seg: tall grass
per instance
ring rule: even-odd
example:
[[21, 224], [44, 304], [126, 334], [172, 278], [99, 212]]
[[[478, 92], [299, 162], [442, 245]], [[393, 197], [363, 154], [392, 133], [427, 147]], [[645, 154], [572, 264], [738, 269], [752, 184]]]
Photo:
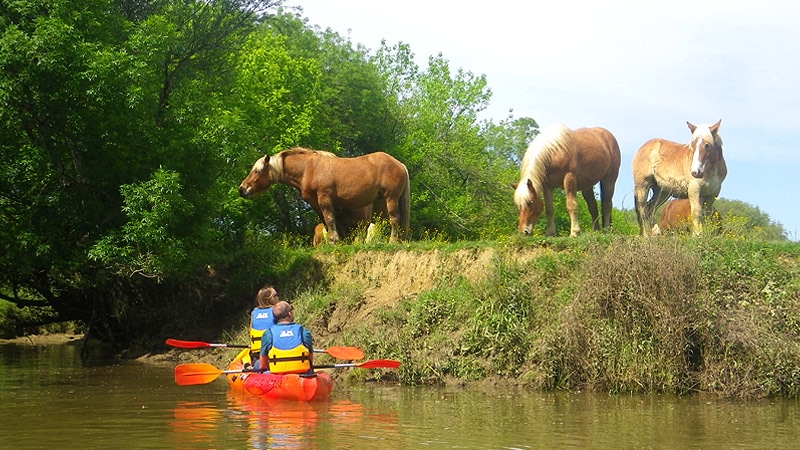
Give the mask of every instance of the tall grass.
[[[300, 318], [325, 340], [320, 345], [358, 345], [371, 357], [394, 358], [404, 362], [398, 370], [353, 371], [349, 375], [362, 379], [384, 379], [410, 384], [508, 383], [540, 390], [590, 390], [614, 393], [659, 393], [682, 394], [705, 392], [727, 397], [800, 396], [800, 244], [768, 243], [722, 236], [644, 238], [607, 233], [588, 233], [577, 238], [506, 238], [502, 242], [430, 243], [333, 247], [315, 250], [334, 254], [332, 266], [310, 262], [308, 255], [299, 255], [297, 263], [286, 262], [286, 267], [314, 269], [296, 280], [294, 300]], [[433, 288], [399, 295], [397, 302], [384, 304], [357, 320], [351, 318], [370, 302], [364, 292], [376, 288], [376, 279], [360, 279], [358, 274], [332, 276], [345, 261], [363, 251], [378, 255], [399, 251], [415, 253], [422, 259], [434, 251], [443, 263]], [[447, 266], [449, 256], [487, 251], [494, 255], [481, 277], [470, 278]], [[417, 276], [393, 273], [384, 276]]]

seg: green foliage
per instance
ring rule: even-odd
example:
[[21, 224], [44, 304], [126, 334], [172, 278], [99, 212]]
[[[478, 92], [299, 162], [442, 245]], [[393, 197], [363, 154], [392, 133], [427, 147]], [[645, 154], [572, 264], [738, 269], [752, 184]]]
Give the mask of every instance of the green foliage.
[[[39, 325], [48, 321], [80, 321], [94, 337], [121, 342], [170, 330], [215, 327], [251, 304], [253, 291], [262, 283], [283, 280], [285, 290], [298, 291], [320, 276], [320, 264], [311, 257], [308, 245], [317, 216], [294, 188], [278, 184], [251, 201], [238, 198], [237, 187], [258, 156], [296, 145], [329, 150], [346, 156], [386, 150], [408, 166], [412, 185], [412, 244], [387, 244], [387, 224], [378, 222], [379, 238], [369, 244], [360, 230], [351, 243], [320, 252], [440, 248], [456, 241], [455, 248], [473, 248], [491, 242], [505, 248], [561, 251], [579, 245], [585, 252], [596, 243], [608, 244], [617, 236], [636, 234], [635, 214], [615, 209], [613, 232], [593, 234], [584, 202], [579, 202], [579, 217], [587, 238], [570, 241], [516, 236], [516, 214], [509, 182], [517, 181], [520, 158], [539, 127], [534, 119], [510, 115], [498, 123], [478, 119], [492, 97], [485, 77], [450, 65], [442, 55], [430, 57], [424, 69], [417, 66], [410, 46], [384, 44], [374, 53], [333, 32], [312, 28], [298, 16], [275, 10], [281, 1], [226, 0], [141, 2], [20, 0], [0, 6], [0, 149], [6, 161], [0, 169], [0, 297], [24, 308], [46, 307], [49, 313], [9, 312], [17, 321]], [[452, 314], [472, 326], [458, 337], [463, 359], [444, 354], [420, 372], [406, 375], [421, 383], [432, 374], [477, 377], [496, 370], [512, 374], [519, 363], [531, 367], [531, 353], [555, 349], [544, 332], [531, 344], [522, 338], [544, 322], [521, 290], [536, 285], [536, 295], [553, 295], [562, 305], [576, 289], [560, 285], [579, 264], [576, 256], [549, 255], [533, 264], [539, 276], [559, 280], [556, 286], [512, 266], [497, 269], [498, 288], [467, 284], [453, 275], [412, 313], [406, 336], [427, 336], [431, 347], [447, 348], [449, 329], [441, 319]], [[744, 243], [785, 240], [783, 228], [749, 205], [719, 200], [727, 225], [725, 237]], [[741, 285], [738, 290], [773, 301], [784, 301], [793, 282], [772, 267], [757, 290]], [[398, 355], [411, 353], [405, 344], [374, 333], [369, 344]], [[753, 268], [729, 255], [723, 268], [742, 279], [753, 280]], [[556, 191], [556, 225], [563, 235], [569, 230], [562, 192]], [[404, 315], [389, 309], [378, 312], [388, 324], [404, 323]], [[519, 342], [519, 352], [499, 355], [498, 350]], [[479, 303], [464, 309], [461, 298], [472, 298]], [[499, 370], [478, 358], [494, 358]], [[777, 313], [794, 321], [788, 308]]]
[[491, 96], [485, 78], [462, 70], [452, 71], [447, 61], [441, 55], [429, 58], [427, 70], [421, 71], [413, 61], [413, 55], [408, 46], [401, 44], [391, 47], [384, 44], [373, 59], [387, 81], [389, 96], [397, 101], [395, 116], [399, 119], [400, 140], [394, 154], [408, 166], [412, 185], [412, 227], [418, 235], [428, 229], [442, 232], [451, 239], [471, 238], [513, 228], [513, 204], [508, 186], [515, 170], [514, 162], [505, 157], [522, 144], [519, 140], [529, 137], [536, 122], [508, 118], [509, 132], [487, 123], [481, 126], [476, 115], [485, 108]]
[[102, 261], [106, 265], [112, 266], [117, 273], [126, 276], [137, 274], [161, 279], [172, 271], [183, 266], [183, 262], [191, 250], [179, 236], [187, 234], [186, 230], [191, 228], [193, 208], [180, 193], [181, 184], [179, 174], [159, 169], [154, 175], [152, 179], [144, 183], [120, 186], [125, 204], [122, 208], [129, 220], [117, 233], [113, 233], [98, 241], [89, 252], [89, 258]]
[[[703, 392], [726, 397], [751, 398], [770, 396], [800, 396], [799, 282], [798, 245], [749, 244], [713, 236], [652, 239], [596, 234], [579, 239], [551, 238], [555, 246], [530, 248], [524, 257], [521, 249], [492, 246], [496, 256], [477, 279], [458, 278], [455, 282], [445, 277], [429, 288], [361, 316], [361, 308], [374, 306], [365, 301], [349, 302], [343, 311], [361, 318], [343, 328], [351, 345], [361, 346], [368, 354], [401, 360], [403, 364], [396, 373], [375, 375], [410, 384], [460, 383], [479, 381], [521, 384], [537, 389], [586, 390], [614, 393], [658, 393], [683, 394]], [[366, 298], [362, 292], [382, 287], [367, 285], [358, 277], [349, 279], [347, 298]], [[463, 251], [451, 259], [437, 256], [445, 273], [450, 265], [463, 264]], [[327, 301], [325, 315], [342, 317], [341, 302]], [[451, 254], [457, 244], [440, 244], [432, 254]]]
[[782, 225], [772, 220], [756, 206], [750, 205], [744, 202], [736, 200], [718, 199], [713, 205], [719, 212], [722, 218], [722, 231], [728, 238], [755, 239], [765, 241], [777, 241], [788, 240], [788, 234]]

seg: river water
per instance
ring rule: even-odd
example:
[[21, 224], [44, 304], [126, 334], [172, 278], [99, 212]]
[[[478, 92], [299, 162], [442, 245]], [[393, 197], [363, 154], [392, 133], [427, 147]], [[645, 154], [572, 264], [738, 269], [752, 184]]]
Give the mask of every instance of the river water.
[[223, 377], [207, 385], [175, 386], [172, 368], [134, 362], [81, 364], [78, 344], [35, 346], [4, 344], [0, 346], [0, 448], [97, 449], [139, 448], [194, 449], [413, 449], [556, 449], [560, 448], [699, 449], [765, 449], [800, 448], [800, 403], [795, 400], [774, 399], [743, 402], [695, 396], [682, 398], [667, 396], [613, 396], [589, 393], [547, 393], [499, 390], [495, 392], [438, 388], [364, 384], [336, 384], [330, 401], [317, 404], [271, 403], [231, 394]]

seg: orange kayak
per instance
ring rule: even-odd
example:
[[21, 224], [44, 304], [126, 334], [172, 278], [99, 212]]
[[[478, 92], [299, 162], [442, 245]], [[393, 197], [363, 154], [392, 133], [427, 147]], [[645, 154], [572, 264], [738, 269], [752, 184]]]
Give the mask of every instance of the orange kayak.
[[[241, 373], [231, 373], [226, 375], [230, 388], [234, 391], [267, 399], [274, 399], [304, 402], [320, 401], [328, 399], [332, 388], [333, 382], [330, 376], [324, 372], [317, 372], [313, 374], [278, 374], [254, 372], [245, 372]], [[243, 349], [228, 366], [228, 370], [233, 371], [241, 370], [250, 362], [249, 349]]]

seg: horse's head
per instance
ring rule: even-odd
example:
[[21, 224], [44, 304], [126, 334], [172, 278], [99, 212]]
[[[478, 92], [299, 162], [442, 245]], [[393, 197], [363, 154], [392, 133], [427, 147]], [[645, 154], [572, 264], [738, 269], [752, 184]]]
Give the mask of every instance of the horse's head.
[[688, 122], [687, 123], [692, 134], [691, 140], [689, 146], [693, 153], [692, 161], [690, 171], [691, 175], [695, 178], [703, 178], [706, 170], [722, 158], [722, 140], [718, 133], [721, 120], [713, 125], [704, 125], [696, 126]]
[[522, 184], [512, 183], [511, 187], [515, 189], [514, 199], [519, 211], [518, 231], [526, 235], [531, 235], [533, 227], [541, 214], [544, 205], [538, 194], [534, 188], [530, 179], [528, 179]]
[[273, 170], [271, 166], [271, 159], [269, 155], [265, 155], [257, 160], [254, 164], [250, 172], [247, 176], [241, 183], [238, 190], [240, 196], [244, 198], [248, 198], [268, 188], [272, 184], [277, 181], [277, 177], [273, 174]]

